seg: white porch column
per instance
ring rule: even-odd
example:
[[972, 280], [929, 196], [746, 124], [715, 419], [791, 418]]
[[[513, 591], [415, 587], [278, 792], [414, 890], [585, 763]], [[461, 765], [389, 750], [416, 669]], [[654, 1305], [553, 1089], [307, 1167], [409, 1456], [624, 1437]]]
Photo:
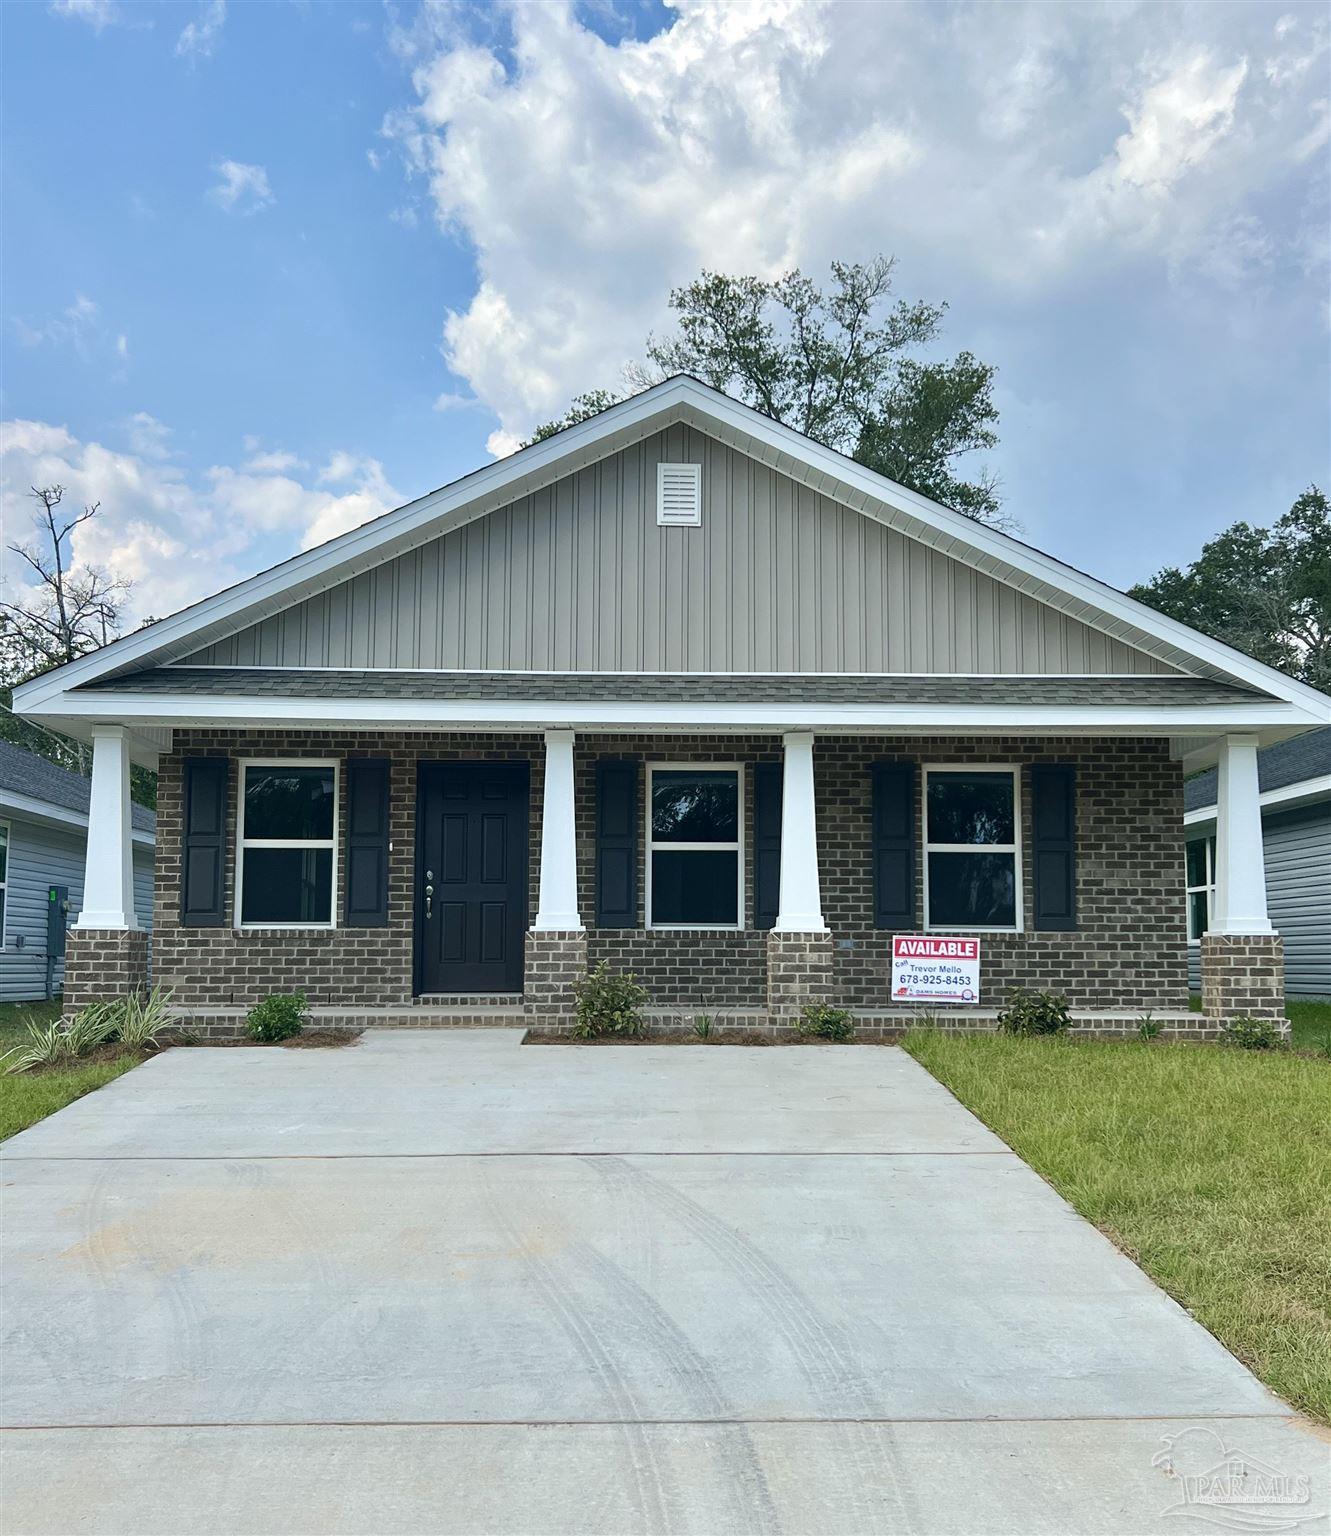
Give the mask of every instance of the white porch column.
[[1209, 919], [1209, 932], [1222, 935], [1269, 934], [1274, 931], [1267, 915], [1267, 908], [1257, 756], [1258, 743], [1255, 735], [1229, 735], [1222, 740], [1219, 757], [1216, 835], [1215, 908]]
[[822, 911], [817, 848], [813, 761], [813, 732], [795, 732], [783, 736], [784, 756], [779, 895], [779, 909], [774, 931], [806, 933], [827, 931]]
[[533, 925], [534, 930], [570, 932], [581, 930], [583, 926], [578, 909], [576, 870], [574, 761], [574, 732], [570, 730], [550, 730], [545, 733], [546, 753], [542, 812], [539, 892], [539, 909]]
[[76, 927], [103, 930], [137, 930], [139, 926], [134, 905], [129, 741], [125, 726], [93, 725], [93, 761], [83, 900]]

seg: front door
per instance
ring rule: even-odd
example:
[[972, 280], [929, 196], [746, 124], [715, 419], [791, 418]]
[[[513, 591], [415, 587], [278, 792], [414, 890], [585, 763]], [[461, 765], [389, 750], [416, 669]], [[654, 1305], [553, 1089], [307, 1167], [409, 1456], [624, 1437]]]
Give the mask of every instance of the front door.
[[528, 848], [528, 765], [524, 763], [457, 762], [420, 764], [418, 808], [416, 925], [419, 993], [521, 992], [523, 981], [523, 948], [527, 917]]

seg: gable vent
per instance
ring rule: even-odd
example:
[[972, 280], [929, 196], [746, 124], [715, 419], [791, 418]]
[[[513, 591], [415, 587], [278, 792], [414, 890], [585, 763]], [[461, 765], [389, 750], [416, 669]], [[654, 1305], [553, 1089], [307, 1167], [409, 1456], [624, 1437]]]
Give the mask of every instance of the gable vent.
[[659, 525], [698, 526], [701, 522], [701, 466], [697, 464], [677, 464], [659, 463], [658, 468], [658, 488], [657, 521]]

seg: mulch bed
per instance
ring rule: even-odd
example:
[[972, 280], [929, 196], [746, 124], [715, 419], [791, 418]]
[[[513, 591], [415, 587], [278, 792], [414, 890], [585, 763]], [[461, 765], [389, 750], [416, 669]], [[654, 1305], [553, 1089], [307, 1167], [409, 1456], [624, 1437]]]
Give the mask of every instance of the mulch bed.
[[837, 1044], [892, 1045], [899, 1043], [900, 1035], [876, 1035], [853, 1038], [843, 1043], [757, 1030], [716, 1033], [705, 1039], [694, 1034], [675, 1031], [650, 1032], [636, 1037], [614, 1036], [587, 1039], [573, 1035], [529, 1030], [522, 1043], [534, 1045], [563, 1045], [589, 1047], [616, 1046], [735, 1046], [758, 1047], [787, 1046], [820, 1046]]

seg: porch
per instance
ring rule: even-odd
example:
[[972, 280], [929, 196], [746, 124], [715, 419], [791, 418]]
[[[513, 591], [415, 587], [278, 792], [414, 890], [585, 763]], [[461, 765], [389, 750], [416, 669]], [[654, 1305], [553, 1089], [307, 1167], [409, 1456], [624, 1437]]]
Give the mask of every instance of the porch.
[[[697, 1013], [715, 1016], [719, 1029], [790, 1029], [804, 1005], [823, 1001], [852, 1010], [861, 1036], [896, 1032], [921, 1012], [892, 1002], [891, 939], [898, 932], [978, 932], [983, 953], [976, 1005], [937, 1012], [945, 1027], [987, 1029], [1016, 987], [1064, 992], [1078, 1029], [1128, 1034], [1147, 1012], [1169, 1033], [1197, 1035], [1240, 1013], [1282, 1018], [1278, 942], [1265, 918], [1253, 736], [1230, 734], [1220, 740], [1223, 844], [1203, 1015], [1188, 1013], [1180, 757], [1166, 736], [782, 731], [441, 731], [205, 728], [179, 727], [160, 763], [153, 975], [204, 1034], [238, 1034], [248, 1007], [273, 991], [305, 990], [319, 1023], [447, 1027], [521, 1023], [558, 1032], [571, 1026], [574, 983], [599, 963], [636, 974], [648, 990], [653, 1025], [688, 1029]], [[87, 900], [71, 938], [67, 1007], [140, 984], [147, 955], [130, 906], [117, 905], [130, 746], [127, 727], [97, 724]]]

